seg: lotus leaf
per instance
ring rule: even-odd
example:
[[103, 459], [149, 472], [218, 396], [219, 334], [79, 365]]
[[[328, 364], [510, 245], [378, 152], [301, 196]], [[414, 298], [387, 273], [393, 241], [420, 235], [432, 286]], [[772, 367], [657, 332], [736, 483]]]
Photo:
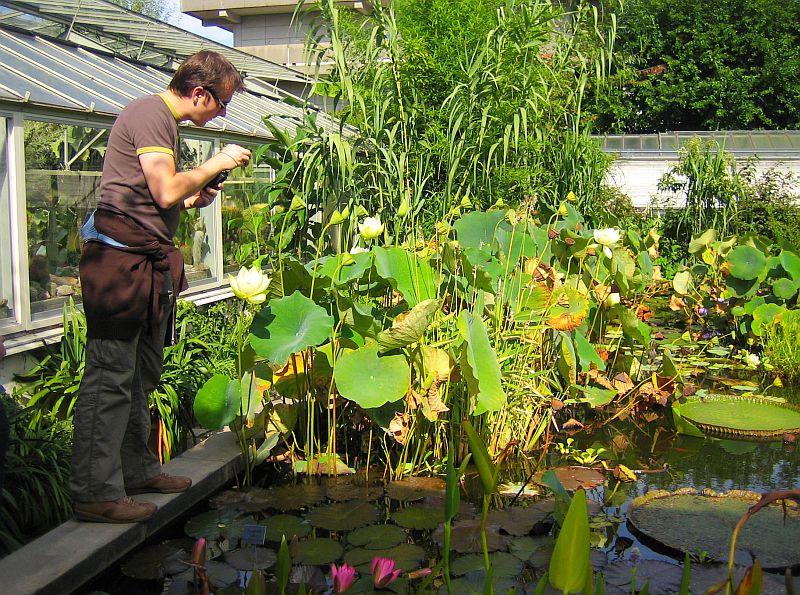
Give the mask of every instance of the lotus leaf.
[[287, 542], [291, 541], [295, 538], [302, 538], [308, 535], [311, 530], [311, 526], [309, 522], [296, 516], [283, 514], [273, 516], [264, 523], [267, 528], [266, 535], [266, 539], [271, 542], [281, 543], [282, 537], [286, 537]]
[[763, 326], [773, 324], [780, 315], [787, 311], [785, 308], [773, 303], [765, 303], [757, 307], [753, 312], [753, 320], [751, 326], [753, 333], [757, 336], [761, 336]]
[[676, 273], [672, 282], [673, 289], [680, 295], [685, 295], [689, 293], [692, 280], [692, 274], [687, 270]]
[[756, 279], [766, 272], [767, 259], [764, 253], [760, 250], [752, 246], [742, 245], [735, 248], [728, 254], [727, 259], [730, 275], [738, 279], [747, 281]]
[[286, 364], [290, 355], [320, 344], [329, 339], [334, 322], [324, 309], [296, 290], [292, 295], [271, 301], [256, 314], [250, 329], [250, 343], [256, 353], [266, 358], [272, 363], [282, 365]]
[[376, 408], [388, 403], [400, 400], [406, 393], [410, 385], [410, 368], [405, 358], [401, 355], [379, 356], [377, 344], [345, 353], [341, 356], [335, 370], [336, 385], [342, 395], [364, 408]]
[[[475, 553], [482, 552], [481, 531], [481, 523], [479, 519], [456, 520], [452, 525], [451, 547], [453, 551], [461, 553]], [[511, 540], [510, 536], [500, 533], [500, 525], [486, 524], [486, 538], [489, 551], [505, 550]], [[442, 525], [433, 532], [432, 539], [442, 548], [444, 541], [444, 531]]]
[[293, 542], [290, 546], [290, 550], [293, 562], [299, 564], [308, 564], [312, 565], [329, 564], [339, 559], [343, 552], [343, 547], [338, 541], [328, 538], [314, 538], [303, 541], [299, 541]]
[[800, 256], [793, 252], [786, 250], [782, 250], [779, 256], [780, 264], [783, 269], [796, 283], [800, 283]]
[[[674, 494], [657, 492], [637, 498], [632, 502], [628, 519], [638, 531], [674, 550], [685, 552], [704, 550], [714, 559], [727, 560], [731, 533], [739, 520], [758, 499], [759, 494], [738, 492], [729, 494], [708, 495], [683, 491]], [[796, 547], [800, 539], [800, 512], [796, 509], [787, 509], [786, 514], [780, 505], [772, 505], [764, 508], [750, 518], [743, 526], [738, 541], [739, 548], [760, 560], [764, 568], [780, 569], [800, 563], [800, 550]]]
[[236, 511], [212, 510], [197, 515], [186, 522], [184, 530], [187, 535], [197, 538], [203, 537], [209, 540], [214, 540], [225, 538], [231, 541], [238, 540], [241, 536], [243, 527], [248, 524], [257, 524], [255, 518], [251, 516], [241, 517]]
[[347, 551], [344, 556], [344, 562], [353, 566], [361, 572], [369, 572], [371, 563], [374, 557], [383, 557], [390, 558], [395, 561], [395, 567], [400, 568], [405, 572], [411, 571], [420, 567], [423, 561], [427, 560], [427, 555], [424, 548], [414, 544], [406, 543], [389, 548], [377, 550], [373, 549], [357, 548]]
[[[649, 583], [649, 592], [655, 595], [664, 595], [678, 592], [682, 578], [682, 568], [678, 565], [658, 560], [642, 560], [636, 564], [626, 561], [617, 561], [606, 566], [603, 572], [606, 582], [614, 586], [623, 587], [627, 590], [641, 591], [644, 587], [645, 583]], [[635, 580], [635, 585], [631, 585], [634, 580], [633, 571], [636, 567]]]
[[[346, 258], [344, 253], [336, 255], [330, 255], [320, 258], [316, 270], [316, 276], [319, 278], [331, 279], [335, 285], [343, 285], [359, 279], [364, 275], [371, 265], [371, 252], [362, 252], [350, 255]], [[309, 273], [313, 272], [314, 263], [311, 261], [305, 266]], [[349, 262], [350, 264], [343, 264], [343, 262]]]
[[395, 500], [404, 501], [417, 501], [429, 496], [442, 495], [445, 489], [445, 482], [441, 478], [431, 477], [412, 476], [396, 481], [390, 482], [386, 487], [386, 492], [389, 497]]
[[159, 580], [168, 575], [177, 574], [187, 569], [186, 561], [189, 560], [194, 544], [193, 540], [186, 538], [178, 538], [155, 545], [142, 548], [125, 559], [120, 566], [120, 571], [125, 575], [132, 578], [143, 580]]
[[786, 278], [779, 278], [774, 282], [772, 287], [773, 295], [782, 300], [788, 300], [794, 297], [797, 293], [798, 288], [795, 282]]
[[378, 352], [382, 353], [407, 346], [417, 342], [423, 336], [431, 321], [440, 307], [440, 301], [436, 299], [430, 299], [419, 303], [410, 310], [397, 316], [394, 320], [391, 327], [379, 333], [377, 338], [380, 348]]
[[307, 514], [307, 518], [313, 526], [331, 531], [348, 531], [377, 522], [378, 512], [373, 503], [362, 501], [349, 501], [329, 504], [314, 509]]
[[197, 393], [194, 402], [194, 414], [200, 424], [204, 427], [215, 430], [231, 423], [239, 413], [241, 404], [241, 389], [240, 382], [222, 374], [218, 374], [210, 378]]
[[[605, 480], [603, 473], [597, 469], [586, 467], [568, 466], [555, 468], [551, 470], [566, 490], [571, 491], [582, 489], [590, 489], [603, 484]], [[533, 481], [540, 485], [547, 485], [541, 481], [544, 472], [539, 471], [533, 477]]]
[[700, 252], [704, 251], [707, 247], [711, 246], [717, 239], [716, 229], [710, 228], [702, 233], [692, 236], [690, 241], [688, 250], [690, 254], [695, 255]]
[[435, 529], [440, 524], [444, 522], [444, 512], [442, 508], [431, 508], [419, 505], [415, 505], [398, 510], [392, 514], [392, 520], [399, 525], [406, 528], [415, 529]]
[[250, 571], [256, 569], [266, 569], [271, 567], [276, 563], [277, 556], [274, 550], [263, 547], [251, 547], [253, 546], [225, 552], [224, 558], [227, 563], [234, 568], [244, 571]]
[[673, 413], [677, 410], [681, 418], [689, 421], [695, 426], [706, 433], [719, 436], [758, 439], [779, 439], [786, 433], [800, 433], [800, 410], [782, 401], [751, 396], [725, 395], [716, 395], [710, 394], [703, 397], [687, 397], [683, 403], [673, 403]]
[[464, 247], [475, 248], [480, 248], [483, 246], [493, 246], [496, 232], [501, 223], [505, 220], [507, 212], [503, 210], [496, 210], [492, 211], [474, 211], [466, 214], [461, 217], [453, 224], [459, 244]]
[[320, 486], [312, 484], [297, 484], [295, 485], [286, 485], [273, 488], [267, 489], [268, 506], [276, 510], [287, 511], [298, 510], [315, 505], [325, 500], [325, 490]]
[[389, 281], [391, 285], [405, 300], [412, 307], [425, 300], [436, 298], [436, 287], [434, 271], [428, 262], [419, 258], [415, 254], [398, 247], [385, 248], [377, 246], [373, 248], [376, 271], [380, 277]]
[[726, 280], [727, 290], [734, 297], [746, 298], [754, 296], [757, 292], [760, 286], [759, 278], [748, 280], [743, 280], [729, 275]]
[[498, 411], [505, 405], [506, 397], [502, 387], [500, 367], [494, 350], [490, 342], [486, 328], [481, 318], [469, 311], [463, 310], [459, 315], [457, 322], [460, 333], [466, 343], [462, 353], [461, 367], [471, 394], [476, 400], [475, 410], [471, 413], [476, 416], [489, 411]]
[[368, 550], [385, 549], [403, 543], [408, 537], [406, 531], [396, 525], [386, 524], [379, 524], [363, 527], [355, 530], [349, 534], [347, 538], [348, 542], [354, 546], [363, 548]]

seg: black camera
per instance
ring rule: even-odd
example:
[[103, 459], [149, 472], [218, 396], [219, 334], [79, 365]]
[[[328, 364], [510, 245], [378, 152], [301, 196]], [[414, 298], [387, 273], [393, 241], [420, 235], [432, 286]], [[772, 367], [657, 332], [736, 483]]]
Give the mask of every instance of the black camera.
[[206, 188], [211, 189], [218, 190], [220, 185], [227, 179], [230, 170], [223, 170], [213, 179], [206, 185]]

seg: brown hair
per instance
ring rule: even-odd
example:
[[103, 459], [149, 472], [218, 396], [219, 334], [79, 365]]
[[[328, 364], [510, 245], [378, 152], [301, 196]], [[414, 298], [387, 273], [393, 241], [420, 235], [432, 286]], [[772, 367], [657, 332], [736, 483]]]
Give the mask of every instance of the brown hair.
[[188, 96], [194, 88], [199, 86], [207, 89], [218, 96], [223, 89], [230, 89], [234, 92], [239, 92], [245, 89], [242, 76], [236, 68], [223, 56], [215, 52], [204, 50], [189, 56], [180, 66], [173, 77], [169, 85], [170, 89], [181, 96]]

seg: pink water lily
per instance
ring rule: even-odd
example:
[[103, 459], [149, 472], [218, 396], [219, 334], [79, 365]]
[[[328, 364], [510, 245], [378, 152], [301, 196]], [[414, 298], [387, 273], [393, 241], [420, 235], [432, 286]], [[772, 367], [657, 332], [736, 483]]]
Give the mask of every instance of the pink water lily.
[[354, 567], [345, 563], [338, 567], [334, 564], [331, 564], [331, 577], [333, 585], [333, 589], [334, 593], [339, 594], [343, 593], [348, 590], [354, 581], [356, 571]]
[[373, 577], [373, 583], [376, 588], [380, 589], [386, 586], [398, 578], [403, 569], [395, 569], [395, 562], [392, 558], [374, 557], [371, 566]]

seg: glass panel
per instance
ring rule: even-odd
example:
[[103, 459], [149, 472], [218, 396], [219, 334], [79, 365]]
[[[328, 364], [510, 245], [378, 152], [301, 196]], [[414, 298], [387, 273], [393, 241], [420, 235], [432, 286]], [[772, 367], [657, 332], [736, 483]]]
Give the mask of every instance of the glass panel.
[[[184, 257], [186, 274], [191, 286], [201, 284], [215, 275], [215, 259], [212, 254], [210, 239], [214, 231], [214, 210], [211, 206], [206, 208], [185, 210], [181, 212], [181, 218], [175, 242], [180, 249]], [[209, 141], [181, 137], [181, 154], [178, 168], [183, 171], [193, 169], [210, 158], [213, 150], [213, 143]]]
[[104, 152], [109, 130], [41, 121], [26, 120], [24, 125], [25, 145], [29, 274], [31, 310], [34, 319], [60, 313], [63, 303], [71, 296], [79, 299], [78, 265], [81, 247], [80, 229], [88, 213], [96, 207]]
[[[236, 272], [239, 267], [251, 264], [254, 258], [266, 254], [267, 241], [273, 232], [268, 208], [269, 200], [269, 184], [274, 178], [274, 172], [267, 164], [254, 165], [252, 160], [247, 167], [232, 170], [225, 184], [222, 200], [222, 237], [224, 273]], [[258, 145], [243, 145], [255, 152]]]
[[7, 158], [7, 147], [9, 124], [6, 118], [0, 118], [0, 229], [7, 230], [0, 238], [0, 328], [15, 323], [16, 319], [13, 309], [14, 305], [14, 298], [11, 259], [12, 253], [10, 228], [11, 224], [10, 209], [9, 172]]

